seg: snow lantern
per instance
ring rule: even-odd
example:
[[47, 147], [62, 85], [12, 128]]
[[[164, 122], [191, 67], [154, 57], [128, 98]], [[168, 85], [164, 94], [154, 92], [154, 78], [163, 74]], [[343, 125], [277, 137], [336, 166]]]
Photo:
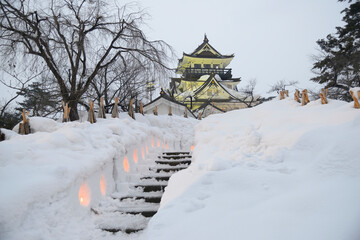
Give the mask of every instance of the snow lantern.
[[127, 156], [125, 156], [123, 162], [123, 167], [125, 172], [129, 172], [130, 168]]
[[160, 147], [160, 141], [161, 140], [157, 139], [157, 147]]
[[105, 175], [101, 175], [100, 182], [100, 187], [101, 193], [104, 197], [106, 194], [106, 180], [104, 176]]
[[133, 154], [133, 159], [136, 164], [138, 163], [138, 159], [137, 150], [135, 147]]
[[91, 194], [90, 189], [87, 183], [85, 182], [80, 186], [79, 193], [79, 201], [81, 205], [86, 207], [87, 206], [89, 205], [91, 198]]
[[145, 160], [145, 155], [144, 148], [142, 145], [141, 150], [142, 160]]
[[151, 147], [154, 148], [154, 140], [152, 135], [151, 140]]
[[194, 149], [194, 145], [191, 146], [191, 151], [195, 150]]
[[149, 154], [147, 143], [145, 146], [146, 154]]

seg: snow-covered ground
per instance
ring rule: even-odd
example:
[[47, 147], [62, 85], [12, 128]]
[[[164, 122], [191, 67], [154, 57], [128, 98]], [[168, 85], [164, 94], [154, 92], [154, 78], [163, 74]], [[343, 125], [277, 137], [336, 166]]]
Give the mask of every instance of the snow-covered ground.
[[[332, 100], [326, 105], [321, 105], [319, 100], [303, 106], [291, 99], [274, 100], [250, 109], [245, 109], [212, 116], [200, 121], [173, 116], [136, 116], [136, 122], [124, 115], [119, 119], [106, 119], [92, 125], [88, 123], [57, 123], [44, 119], [33, 119], [33, 126], [38, 132], [27, 136], [21, 136], [5, 131], [10, 139], [0, 143], [0, 239], [149, 239], [153, 240], [170, 239], [257, 239], [293, 240], [297, 239], [360, 240], [360, 109], [353, 109], [353, 104]], [[195, 124], [195, 148], [193, 152], [193, 162], [189, 168], [172, 176], [161, 202], [159, 211], [150, 221], [145, 232], [128, 235], [103, 232], [96, 228], [89, 207], [102, 199], [97, 180], [104, 176], [107, 181], [107, 195], [126, 186], [121, 184], [130, 179], [125, 177], [140, 171], [142, 162], [151, 161], [153, 154], [174, 148], [187, 150], [193, 143], [193, 128]], [[78, 192], [85, 181], [89, 184], [92, 200], [87, 207], [80, 206]], [[139, 163], [134, 163], [136, 149], [139, 156], [146, 147], [150, 151], [145, 160], [139, 157]], [[130, 166], [129, 173], [120, 169], [126, 155]]]
[[352, 108], [354, 104], [331, 100], [328, 105], [321, 105], [320, 99], [303, 106], [289, 98], [285, 100], [276, 100], [262, 104], [254, 108], [229, 112], [225, 114], [211, 116], [204, 120], [196, 127], [195, 146], [192, 165], [187, 169], [175, 175], [171, 178], [162, 200], [160, 209], [150, 222], [147, 231], [143, 234], [144, 239], [205, 239], [290, 240], [318, 239], [327, 240], [360, 240], [360, 110]]
[[[60, 123], [44, 118], [29, 118], [33, 134], [23, 136], [11, 131], [2, 129], [8, 140], [0, 142], [0, 239], [27, 239], [31, 240], [48, 239], [99, 239], [113, 235], [97, 229], [89, 209], [115, 190], [118, 192], [127, 191], [126, 182], [131, 182], [133, 176], [139, 173], [146, 161], [153, 160], [152, 155], [168, 149], [189, 149], [193, 143], [193, 127], [197, 120], [174, 116], [155, 116], [151, 115], [143, 116], [136, 113], [136, 121], [132, 119], [126, 114], [122, 114], [119, 119], [98, 119], [98, 123], [80, 122]], [[129, 171], [124, 171], [125, 158]]]

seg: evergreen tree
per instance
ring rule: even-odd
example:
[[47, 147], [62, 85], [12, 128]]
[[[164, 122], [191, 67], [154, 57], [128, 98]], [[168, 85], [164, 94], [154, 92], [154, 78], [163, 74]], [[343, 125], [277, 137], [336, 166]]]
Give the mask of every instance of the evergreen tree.
[[48, 115], [56, 112], [57, 106], [59, 102], [58, 98], [51, 92], [41, 85], [43, 84], [39, 82], [35, 82], [30, 84], [28, 88], [22, 90], [19, 94], [24, 97], [24, 102], [17, 103], [22, 107], [17, 108], [17, 110], [22, 111], [23, 108], [30, 111], [30, 116], [48, 116]]
[[352, 87], [360, 87], [360, 1], [356, 0], [353, 4], [349, 0], [350, 5], [341, 12], [345, 14], [342, 20], [346, 23], [343, 27], [337, 27], [337, 32], [333, 35], [329, 34], [325, 39], [321, 39], [317, 41], [321, 51], [321, 56], [317, 57], [316, 61], [313, 66], [313, 71], [319, 75], [311, 79], [313, 81], [321, 84], [325, 84], [325, 87], [329, 88], [329, 97], [347, 101], [351, 101], [352, 99], [349, 93], [349, 89]]

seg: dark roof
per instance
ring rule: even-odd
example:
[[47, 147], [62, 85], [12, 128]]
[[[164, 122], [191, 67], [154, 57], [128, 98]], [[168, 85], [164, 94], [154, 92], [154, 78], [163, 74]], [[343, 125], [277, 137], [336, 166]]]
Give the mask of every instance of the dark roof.
[[[234, 54], [230, 55], [223, 55], [217, 51], [214, 47], [209, 44], [209, 41], [205, 33], [203, 43], [201, 44], [190, 54], [183, 53], [184, 55], [193, 57], [210, 58], [225, 58], [234, 57]], [[199, 54], [195, 55], [196, 51], [197, 52], [206, 46], [207, 44], [209, 47], [209, 51], [204, 51]], [[218, 55], [216, 55], [210, 51], [210, 47], [214, 52]], [[181, 60], [180, 58], [179, 60]]]
[[217, 84], [218, 85], [227, 93], [232, 97], [235, 99], [239, 100], [238, 98], [234, 96], [230, 93], [218, 82], [214, 76], [215, 76], [212, 72], [209, 77], [200, 88], [196, 89], [194, 92], [194, 96], [195, 96], [200, 92], [206, 87], [211, 84], [212, 81], [215, 81]]
[[[189, 54], [183, 53], [184, 56], [194, 57], [195, 58], [215, 58], [220, 59], [233, 58], [234, 56], [234, 54], [228, 55], [223, 55], [217, 56], [213, 54], [210, 51], [209, 53], [211, 54], [207, 55], [203, 54], [202, 53], [198, 55]], [[183, 59], [178, 59], [180, 60], [184, 59], [182, 58]]]

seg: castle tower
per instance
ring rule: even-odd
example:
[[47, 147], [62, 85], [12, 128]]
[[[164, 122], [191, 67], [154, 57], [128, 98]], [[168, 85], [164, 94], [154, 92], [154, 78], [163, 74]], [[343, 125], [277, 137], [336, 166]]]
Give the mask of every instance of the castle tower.
[[204, 116], [212, 114], [247, 107], [244, 103], [245, 98], [237, 90], [237, 86], [240, 82], [240, 78], [232, 78], [232, 69], [227, 67], [234, 57], [234, 54], [228, 55], [223, 55], [210, 45], [207, 37], [205, 34], [203, 42], [190, 54], [183, 53], [183, 57], [179, 61], [176, 73], [182, 75], [178, 78], [172, 78], [170, 84], [170, 88], [173, 93], [176, 100], [187, 105], [187, 107], [193, 111], [202, 111]]

